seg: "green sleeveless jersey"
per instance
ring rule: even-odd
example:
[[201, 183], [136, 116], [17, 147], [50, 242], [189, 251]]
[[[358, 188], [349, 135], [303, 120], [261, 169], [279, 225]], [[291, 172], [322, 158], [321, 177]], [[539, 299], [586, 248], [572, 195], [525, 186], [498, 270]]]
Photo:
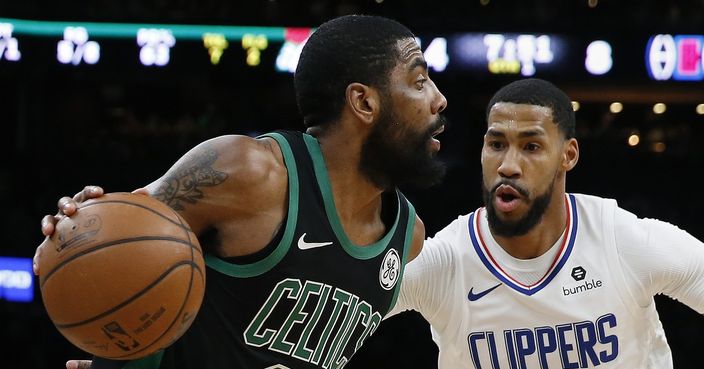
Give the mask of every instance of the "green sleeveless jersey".
[[206, 254], [206, 290], [203, 303], [189, 330], [170, 347], [150, 357], [130, 362], [119, 362], [96, 359], [92, 368], [192, 368], [227, 369], [342, 368], [379, 325], [383, 317], [394, 305], [411, 241], [415, 222], [415, 210], [399, 190], [385, 192], [383, 206], [388, 217], [386, 234], [376, 243], [362, 247], [353, 244], [345, 233], [335, 207], [331, 186], [318, 142], [314, 137], [299, 132], [280, 131], [263, 135], [278, 141], [288, 172], [288, 213], [279, 233], [258, 259], [244, 264]]

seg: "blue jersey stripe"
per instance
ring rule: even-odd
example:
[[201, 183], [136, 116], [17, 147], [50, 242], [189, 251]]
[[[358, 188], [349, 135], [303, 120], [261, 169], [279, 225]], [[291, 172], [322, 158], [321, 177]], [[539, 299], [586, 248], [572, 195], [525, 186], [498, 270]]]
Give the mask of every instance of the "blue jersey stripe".
[[498, 279], [508, 286], [517, 291], [526, 295], [530, 296], [538, 292], [550, 283], [560, 271], [568, 259], [571, 253], [575, 243], [578, 226], [578, 215], [576, 205], [576, 200], [573, 195], [569, 194], [567, 196], [570, 203], [572, 219], [571, 224], [571, 228], [569, 231], [569, 241], [564, 252], [551, 272], [538, 284], [527, 288], [517, 283], [503, 275], [490, 261], [482, 248], [479, 238], [474, 228], [474, 224], [479, 220], [475, 218], [478, 211], [472, 213], [469, 218], [468, 225], [468, 229], [471, 241], [475, 251], [482, 262], [489, 271]]

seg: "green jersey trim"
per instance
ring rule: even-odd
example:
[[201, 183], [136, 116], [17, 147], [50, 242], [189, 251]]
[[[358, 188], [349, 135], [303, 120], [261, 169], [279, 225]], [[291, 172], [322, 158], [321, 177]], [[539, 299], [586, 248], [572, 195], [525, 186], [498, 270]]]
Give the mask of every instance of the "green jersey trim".
[[310, 135], [304, 134], [304, 140], [313, 162], [315, 174], [322, 195], [326, 213], [331, 226], [337, 238], [340, 242], [344, 250], [351, 256], [358, 259], [365, 260], [370, 259], [377, 256], [384, 251], [396, 230], [400, 215], [400, 199], [397, 193], [397, 214], [394, 224], [384, 237], [378, 241], [368, 246], [361, 247], [352, 243], [346, 234], [337, 213], [327, 169], [321, 151], [318, 141]]
[[270, 137], [277, 141], [281, 149], [288, 172], [288, 185], [289, 189], [288, 198], [289, 198], [287, 219], [283, 236], [279, 243], [271, 254], [260, 260], [249, 264], [235, 264], [227, 262], [211, 254], [206, 254], [205, 259], [206, 265], [219, 272], [232, 277], [244, 278], [260, 276], [270, 270], [281, 261], [288, 251], [292, 242], [295, 230], [298, 213], [299, 191], [299, 185], [297, 167], [291, 148], [284, 136], [278, 133], [269, 133], [259, 137]]
[[162, 350], [150, 355], [139, 359], [128, 362], [122, 369], [158, 369], [160, 366], [163, 357], [164, 351]]
[[396, 284], [393, 297], [390, 305], [386, 313], [390, 312], [396, 304], [398, 296], [400, 292], [401, 285], [404, 273], [405, 266], [407, 262], [409, 252], [411, 248], [413, 238], [413, 234], [415, 226], [416, 213], [415, 209], [411, 203], [406, 200], [408, 207], [409, 214], [407, 227], [406, 230], [404, 246], [400, 269], [399, 279]]

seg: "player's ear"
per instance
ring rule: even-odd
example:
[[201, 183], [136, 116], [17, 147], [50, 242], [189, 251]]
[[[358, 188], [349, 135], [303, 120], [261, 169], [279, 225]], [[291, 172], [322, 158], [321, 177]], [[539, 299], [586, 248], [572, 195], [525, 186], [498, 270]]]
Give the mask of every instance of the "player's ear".
[[575, 167], [578, 161], [579, 157], [579, 148], [577, 140], [575, 138], [571, 138], [567, 140], [566, 139], [563, 154], [563, 162], [562, 164], [565, 171], [569, 171]]
[[374, 121], [379, 111], [379, 96], [376, 90], [366, 85], [359, 83], [351, 83], [346, 90], [346, 101], [351, 111], [358, 119], [366, 124], [372, 124]]

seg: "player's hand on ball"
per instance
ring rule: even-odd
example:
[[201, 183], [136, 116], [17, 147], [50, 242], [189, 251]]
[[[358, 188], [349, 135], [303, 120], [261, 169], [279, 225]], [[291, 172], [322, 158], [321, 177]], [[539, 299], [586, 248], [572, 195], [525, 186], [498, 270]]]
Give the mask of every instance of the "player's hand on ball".
[[70, 216], [75, 213], [79, 203], [89, 199], [102, 196], [104, 192], [102, 188], [98, 186], [86, 186], [83, 190], [79, 192], [72, 198], [66, 196], [61, 198], [57, 203], [58, 211], [56, 215], [48, 215], [44, 216], [41, 222], [41, 229], [42, 233], [45, 237], [45, 240], [37, 248], [33, 260], [33, 270], [36, 275], [39, 275], [39, 260], [42, 248], [47, 242], [49, 238], [54, 232], [56, 223], [65, 216]]
[[50, 236], [54, 231], [55, 224], [64, 216], [70, 216], [75, 213], [76, 209], [78, 208], [78, 204], [89, 199], [102, 196], [104, 192], [102, 188], [98, 186], [86, 186], [83, 190], [79, 192], [71, 198], [67, 196], [60, 198], [57, 204], [58, 210], [57, 215], [46, 215], [42, 220], [42, 233], [46, 236]]
[[88, 360], [69, 360], [66, 364], [66, 369], [89, 369], [91, 368], [91, 364], [92, 362]]
[[135, 193], [115, 192], [76, 203], [78, 209], [70, 216], [63, 216], [55, 225], [55, 230], [41, 248], [39, 284], [43, 303], [50, 319], [66, 339], [84, 351], [103, 358], [117, 360], [130, 360], [142, 358], [168, 346], [186, 331], [195, 317], [203, 299], [205, 283], [205, 265], [198, 239], [186, 222], [173, 208], [155, 198]]
[[[78, 208], [78, 204], [84, 201], [104, 195], [104, 190], [98, 186], [85, 186], [83, 190], [79, 192], [72, 198], [67, 196], [60, 199], [57, 204], [58, 210], [57, 215], [48, 215], [44, 216], [41, 222], [41, 230], [46, 239], [37, 248], [33, 260], [33, 270], [35, 275], [39, 275], [39, 260], [42, 248], [54, 232], [56, 223], [64, 216], [70, 216], [74, 214]], [[146, 188], [139, 188], [131, 192], [142, 195], [148, 195]]]

